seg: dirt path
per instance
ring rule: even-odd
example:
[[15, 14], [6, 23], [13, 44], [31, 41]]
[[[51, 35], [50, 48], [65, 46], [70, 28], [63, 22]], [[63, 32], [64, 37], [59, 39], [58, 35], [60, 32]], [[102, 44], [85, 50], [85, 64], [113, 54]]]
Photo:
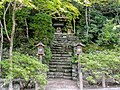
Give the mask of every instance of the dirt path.
[[117, 88], [105, 88], [93, 89], [83, 89], [86, 90], [120, 90], [120, 87], [115, 87]]
[[[77, 86], [76, 82], [72, 80], [60, 79], [50, 79], [48, 80], [48, 84], [45, 89], [46, 90], [80, 90]], [[120, 87], [115, 87], [117, 88], [106, 88], [92, 89], [83, 89], [86, 90], [120, 90]]]
[[79, 90], [75, 81], [71, 80], [61, 79], [51, 79], [53, 80], [49, 80], [48, 83], [48, 84], [45, 90]]

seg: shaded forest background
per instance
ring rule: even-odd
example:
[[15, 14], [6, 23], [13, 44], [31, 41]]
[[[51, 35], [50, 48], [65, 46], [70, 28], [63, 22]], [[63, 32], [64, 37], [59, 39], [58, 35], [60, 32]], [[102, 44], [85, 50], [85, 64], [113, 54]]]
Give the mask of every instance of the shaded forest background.
[[[74, 26], [72, 20], [75, 19], [76, 26], [76, 30], [75, 34], [79, 37], [81, 42], [87, 45], [93, 46], [95, 44], [99, 46], [97, 47], [102, 46], [99, 48], [109, 48], [109, 45], [112, 49], [115, 45], [119, 45], [120, 41], [119, 39], [120, 35], [119, 31], [120, 27], [120, 5], [119, 0], [102, 0], [98, 1], [92, 0], [86, 3], [81, 0], [81, 2], [80, 2], [76, 0], [68, 0], [60, 1], [61, 0], [46, 1], [38, 0], [34, 1], [30, 2], [30, 3], [35, 5], [36, 7], [35, 8], [30, 5], [24, 5], [21, 3], [17, 3], [16, 12], [16, 16], [15, 20], [16, 22], [16, 26], [14, 42], [14, 48], [15, 52], [17, 50], [23, 53], [32, 54], [34, 54], [35, 45], [40, 41], [42, 41], [45, 45], [50, 46], [53, 40], [53, 36], [55, 31], [54, 27], [52, 25], [52, 17], [63, 16], [65, 16], [69, 18], [69, 24], [73, 24], [70, 26]], [[8, 34], [10, 34], [12, 30], [12, 1], [6, 13], [5, 19], [6, 25], [7, 31], [8, 29]], [[6, 1], [3, 5], [4, 5], [1, 9], [0, 16], [1, 14], [1, 21], [3, 24], [3, 19], [4, 9], [5, 11], [8, 5], [10, 3]], [[9, 41], [6, 35], [5, 30], [3, 30], [4, 42], [4, 49], [7, 50]], [[3, 29], [5, 28], [3, 25]]]

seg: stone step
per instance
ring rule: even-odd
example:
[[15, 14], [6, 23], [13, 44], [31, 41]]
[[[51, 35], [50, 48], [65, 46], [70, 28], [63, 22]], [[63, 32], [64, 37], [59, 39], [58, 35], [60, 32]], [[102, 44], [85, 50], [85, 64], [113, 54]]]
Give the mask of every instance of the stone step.
[[65, 58], [59, 57], [54, 57], [48, 62], [70, 62], [70, 58], [67, 58], [63, 57]]
[[65, 43], [67, 44], [62, 44], [57, 42], [58, 45], [55, 44], [51, 46], [52, 50], [54, 48], [64, 48], [69, 47], [73, 48], [74, 46], [70, 44]]
[[65, 69], [53, 68], [49, 68], [49, 72], [57, 72], [68, 73], [72, 73], [72, 69], [71, 68]]
[[69, 36], [65, 35], [55, 35], [55, 39], [63, 38], [67, 38]]
[[53, 68], [62, 69], [72, 69], [72, 66], [70, 65], [49, 65], [49, 68]]
[[60, 76], [48, 75], [48, 78], [54, 78], [67, 79], [72, 80], [72, 77], [70, 76]]
[[66, 61], [64, 62], [69, 61], [71, 60], [71, 57], [61, 57], [63, 56], [60, 57], [56, 56], [58, 57], [54, 56], [55, 57], [51, 57], [53, 58], [49, 61]]
[[64, 52], [68, 52], [68, 51], [72, 52], [73, 48], [71, 47], [66, 47], [68, 46], [64, 47], [55, 47], [50, 50], [53, 52], [55, 51], [60, 52], [58, 51], [62, 52], [60, 51]]
[[56, 75], [48, 75], [48, 78], [57, 78], [66, 79], [70, 79], [71, 81], [72, 77], [73, 76], [68, 76]]
[[53, 49], [54, 48], [58, 48], [56, 47], [60, 48], [63, 48], [64, 46], [59, 44], [57, 45], [52, 45], [51, 48]]
[[57, 42], [59, 41], [53, 41], [53, 43], [54, 45], [59, 44], [63, 46], [67, 44], [68, 43], [64, 43], [61, 41]]
[[70, 73], [58, 72], [48, 72], [48, 75], [61, 76], [71, 76], [72, 78], [72, 74]]
[[63, 45], [67, 45], [69, 42], [69, 44], [74, 45], [73, 41], [76, 39], [74, 39], [72, 42], [71, 39], [57, 39], [59, 40], [55, 40], [53, 41], [53, 45], [56, 44]]
[[[62, 43], [53, 43], [52, 46], [57, 47], [61, 47], [62, 45], [62, 47], [66, 44]], [[56, 40], [55, 42], [57, 42]]]
[[52, 55], [59, 54], [63, 55], [64, 54], [65, 54], [72, 55], [67, 52], [52, 52]]
[[58, 72], [56, 73], [54, 73], [48, 74], [48, 78], [61, 78], [68, 79], [72, 79], [72, 75], [70, 74], [66, 74], [68, 75]]
[[55, 63], [53, 62], [58, 63], [56, 62], [60, 63], [64, 62], [70, 64], [71, 64], [71, 61], [66, 59], [67, 60], [63, 59], [51, 59], [53, 60], [49, 61], [49, 63], [53, 63], [51, 62]]
[[73, 52], [69, 52], [64, 50], [57, 50], [55, 49], [50, 51], [52, 51], [52, 54], [68, 54]]
[[53, 56], [52, 59], [54, 59], [59, 60], [57, 59], [61, 60], [59, 59], [66, 60], [70, 60], [72, 58], [70, 57], [59, 56], [55, 57], [57, 56]]
[[71, 41], [78, 40], [78, 38], [74, 37], [70, 37], [70, 36], [66, 38], [62, 37], [58, 37], [60, 38], [57, 37], [53, 40], [55, 41], [62, 41], [66, 40], [67, 41]]
[[54, 58], [54, 56], [59, 57], [71, 57], [73, 55], [67, 54], [52, 54], [53, 56]]
[[63, 37], [64, 38], [68, 36], [67, 34], [55, 34], [56, 39], [58, 37]]
[[[51, 50], [53, 54], [54, 52], [57, 53], [68, 53], [68, 52], [68, 50], [62, 49], [53, 49]], [[72, 54], [72, 50], [69, 50], [69, 53], [70, 51]]]
[[51, 61], [50, 60], [49, 65], [68, 65], [69, 64], [70, 66], [71, 62], [67, 61], [58, 61], [60, 62], [55, 61]]
[[50, 67], [49, 72], [58, 72], [71, 73], [72, 71], [72, 69], [59, 69], [55, 68], [51, 68]]
[[[57, 47], [51, 48], [51, 51], [60, 51], [60, 52], [62, 51], [65, 52], [63, 51], [67, 52], [69, 51], [73, 52], [70, 50], [73, 50], [73, 48], [69, 46], [70, 47], [65, 46], [67, 47]], [[61, 49], [62, 49], [63, 50], [61, 50]]]
[[53, 40], [55, 41], [59, 41], [62, 40], [60, 41], [67, 40], [69, 39], [65, 37], [57, 37]]
[[59, 47], [51, 47], [51, 50], [56, 50], [63, 49], [63, 46]]
[[64, 45], [68, 43], [72, 43], [72, 42], [65, 39], [65, 40], [53, 41], [54, 44], [63, 44]]

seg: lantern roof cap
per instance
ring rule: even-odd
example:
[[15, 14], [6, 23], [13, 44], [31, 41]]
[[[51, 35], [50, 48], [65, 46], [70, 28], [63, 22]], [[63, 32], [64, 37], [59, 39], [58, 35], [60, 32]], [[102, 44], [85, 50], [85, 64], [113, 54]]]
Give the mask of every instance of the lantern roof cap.
[[74, 45], [75, 47], [80, 46], [86, 47], [85, 46], [85, 45], [81, 43], [78, 43]]
[[46, 46], [41, 42], [40, 42], [35, 46], [44, 46], [42, 47]]

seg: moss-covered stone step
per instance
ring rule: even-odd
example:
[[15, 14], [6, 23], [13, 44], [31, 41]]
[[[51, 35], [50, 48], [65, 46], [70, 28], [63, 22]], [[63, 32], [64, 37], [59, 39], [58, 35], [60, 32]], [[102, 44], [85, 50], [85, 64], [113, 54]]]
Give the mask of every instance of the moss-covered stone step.
[[67, 65], [72, 63], [70, 62], [66, 62], [68, 61], [64, 62], [54, 62], [56, 61], [52, 62], [52, 61], [48, 64], [51, 65]]
[[62, 77], [67, 76], [65, 77], [69, 76], [67, 77], [72, 77], [72, 74], [70, 73], [58, 72], [49, 72], [48, 75], [51, 76], [49, 75], [53, 76], [51, 75], [56, 76]]
[[73, 55], [67, 54], [61, 54], [55, 53], [57, 54], [52, 54], [54, 58], [55, 57], [71, 57]]
[[71, 80], [73, 78], [70, 76], [60, 76], [48, 75], [48, 78], [55, 78], [66, 79]]
[[49, 72], [62, 72], [67, 73], [71, 73], [73, 71], [70, 69], [59, 69], [55, 68], [51, 68], [50, 67]]
[[49, 68], [63, 68], [68, 69], [66, 68], [71, 69], [72, 69], [72, 66], [70, 65], [49, 65]]
[[69, 60], [72, 58], [68, 57], [58, 56], [60, 57], [56, 56], [58, 57], [54, 56], [53, 55], [52, 60], [49, 61], [58, 60], [65, 60], [63, 61]]

